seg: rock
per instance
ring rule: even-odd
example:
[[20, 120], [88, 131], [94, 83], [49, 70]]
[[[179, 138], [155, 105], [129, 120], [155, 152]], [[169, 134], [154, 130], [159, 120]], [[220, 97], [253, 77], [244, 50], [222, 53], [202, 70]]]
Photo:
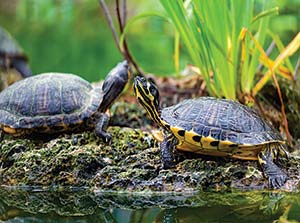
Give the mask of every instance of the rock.
[[[106, 145], [92, 132], [87, 132], [62, 135], [44, 142], [37, 139], [21, 139], [7, 138], [0, 143], [0, 167], [0, 179], [1, 185], [15, 186], [68, 187], [85, 187], [95, 190], [134, 191], [171, 191], [182, 192], [205, 191], [228, 191], [234, 189], [266, 189], [268, 185], [256, 161], [245, 161], [227, 158], [204, 156], [187, 153], [178, 152], [178, 163], [175, 168], [166, 170], [162, 169], [158, 145], [150, 133], [137, 129], [123, 127], [111, 127], [107, 130], [112, 133], [113, 141], [110, 145]], [[290, 178], [286, 185], [287, 189], [297, 190], [299, 182], [300, 160], [296, 157], [292, 157], [289, 162], [283, 163], [287, 168]]]

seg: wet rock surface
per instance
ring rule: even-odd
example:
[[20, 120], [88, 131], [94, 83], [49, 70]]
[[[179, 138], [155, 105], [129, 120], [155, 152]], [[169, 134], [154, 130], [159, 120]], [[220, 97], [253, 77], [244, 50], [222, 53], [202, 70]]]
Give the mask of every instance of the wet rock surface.
[[[16, 139], [8, 137], [0, 143], [0, 161], [1, 165], [0, 174], [1, 185], [17, 186], [66, 187], [86, 187], [93, 190], [134, 191], [161, 191], [165, 192], [172, 191], [180, 192], [203, 191], [227, 191], [234, 188], [241, 189], [266, 189], [268, 185], [256, 161], [245, 161], [227, 158], [204, 156], [187, 153], [177, 152], [178, 163], [174, 169], [162, 169], [158, 144], [149, 132], [127, 127], [111, 127], [107, 130], [113, 135], [113, 142], [109, 145], [104, 144], [101, 139], [97, 138], [93, 132], [86, 132], [74, 134], [65, 134], [45, 142], [37, 139]], [[282, 162], [290, 177], [285, 188], [296, 190], [299, 180], [300, 160], [292, 156], [291, 160]]]

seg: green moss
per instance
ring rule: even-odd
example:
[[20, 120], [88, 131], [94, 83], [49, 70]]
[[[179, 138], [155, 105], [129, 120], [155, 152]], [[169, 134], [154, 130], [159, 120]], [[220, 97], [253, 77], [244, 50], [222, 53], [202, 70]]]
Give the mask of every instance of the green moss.
[[119, 126], [135, 128], [141, 128], [150, 130], [152, 128], [153, 122], [148, 116], [146, 111], [145, 109], [141, 109], [141, 107], [135, 103], [128, 103], [124, 101], [120, 101], [122, 102], [117, 102], [113, 104], [110, 110], [112, 117], [110, 121], [110, 124], [115, 126]]
[[[227, 158], [203, 156], [190, 153], [177, 152], [178, 163], [176, 168], [164, 170], [162, 166], [158, 144], [153, 138], [151, 134], [138, 129], [115, 127], [111, 127], [107, 130], [112, 134], [113, 140], [110, 145], [104, 144], [101, 139], [97, 138], [93, 132], [86, 132], [75, 134], [66, 134], [44, 142], [37, 140], [7, 138], [0, 143], [0, 159], [1, 163], [0, 180], [2, 185], [16, 185], [68, 187], [87, 187], [95, 189], [126, 191], [193, 191], [197, 190], [208, 191], [225, 191], [233, 188], [246, 189], [262, 189], [267, 188], [267, 182], [264, 178], [256, 161], [245, 161]], [[287, 164], [290, 177], [290, 187], [296, 189], [298, 184], [300, 165], [299, 159], [293, 157]]]

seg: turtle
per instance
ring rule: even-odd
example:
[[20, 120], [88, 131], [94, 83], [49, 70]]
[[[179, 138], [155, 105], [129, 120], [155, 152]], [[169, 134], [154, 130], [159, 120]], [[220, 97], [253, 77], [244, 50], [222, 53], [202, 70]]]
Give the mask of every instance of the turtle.
[[162, 158], [163, 168], [171, 168], [176, 165], [174, 153], [175, 148], [180, 150], [207, 155], [229, 157], [245, 160], [258, 160], [265, 177], [267, 178], [269, 187], [274, 188], [280, 188], [284, 185], [288, 178], [287, 174], [275, 163], [280, 156], [288, 158], [289, 156], [287, 145], [278, 131], [276, 130], [254, 110], [245, 105], [233, 100], [210, 97], [202, 97], [184, 100], [172, 106], [164, 108], [160, 108], [159, 93], [157, 86], [144, 77], [138, 76], [134, 80], [134, 89], [137, 100], [146, 110], [151, 119], [159, 125], [163, 130], [164, 134], [163, 139], [160, 143], [160, 149]]
[[102, 85], [97, 87], [92, 85], [87, 81], [77, 75], [62, 73], [45, 73], [26, 78], [14, 83], [0, 93], [0, 127], [1, 135], [5, 134], [10, 134], [16, 136], [28, 135], [52, 134], [77, 130], [94, 128], [97, 136], [101, 137], [106, 142], [110, 142], [111, 138], [110, 134], [106, 132], [109, 120], [108, 116], [105, 112], [120, 94], [128, 81], [129, 75], [129, 67], [126, 60], [117, 64], [107, 75]]
[[[17, 42], [10, 34], [9, 32], [4, 29], [5, 28], [0, 27], [0, 71], [9, 73], [9, 77], [3, 77], [1, 78], [5, 80], [3, 82], [9, 82], [7, 83], [3, 83], [3, 85], [9, 85], [16, 80], [18, 80], [22, 78], [26, 78], [32, 76], [32, 72], [28, 64], [28, 58], [26, 54], [25, 54], [23, 50]], [[15, 70], [18, 72], [13, 72], [11, 71]]]

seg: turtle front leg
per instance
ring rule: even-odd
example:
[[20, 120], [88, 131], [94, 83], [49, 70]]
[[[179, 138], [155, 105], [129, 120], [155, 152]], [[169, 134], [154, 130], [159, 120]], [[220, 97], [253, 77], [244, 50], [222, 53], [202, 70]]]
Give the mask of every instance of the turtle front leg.
[[177, 164], [175, 162], [174, 151], [175, 147], [178, 143], [178, 141], [174, 135], [172, 134], [171, 134], [164, 138], [160, 145], [161, 154], [162, 158], [163, 166], [164, 169], [168, 169], [173, 167]]
[[102, 138], [102, 140], [106, 143], [110, 143], [111, 141], [111, 134], [106, 132], [106, 131], [108, 127], [109, 121], [109, 117], [106, 113], [102, 113], [99, 118], [97, 122], [95, 127], [95, 131], [98, 137]]
[[283, 148], [279, 148], [278, 149], [276, 145], [266, 145], [266, 148], [258, 154], [258, 160], [263, 170], [264, 175], [268, 178], [269, 184], [270, 187], [275, 189], [277, 188], [281, 188], [284, 184], [286, 181], [288, 177], [287, 177], [286, 173], [277, 166], [274, 162], [274, 161], [277, 157], [278, 152], [282, 153], [281, 152], [277, 150], [284, 150]]

